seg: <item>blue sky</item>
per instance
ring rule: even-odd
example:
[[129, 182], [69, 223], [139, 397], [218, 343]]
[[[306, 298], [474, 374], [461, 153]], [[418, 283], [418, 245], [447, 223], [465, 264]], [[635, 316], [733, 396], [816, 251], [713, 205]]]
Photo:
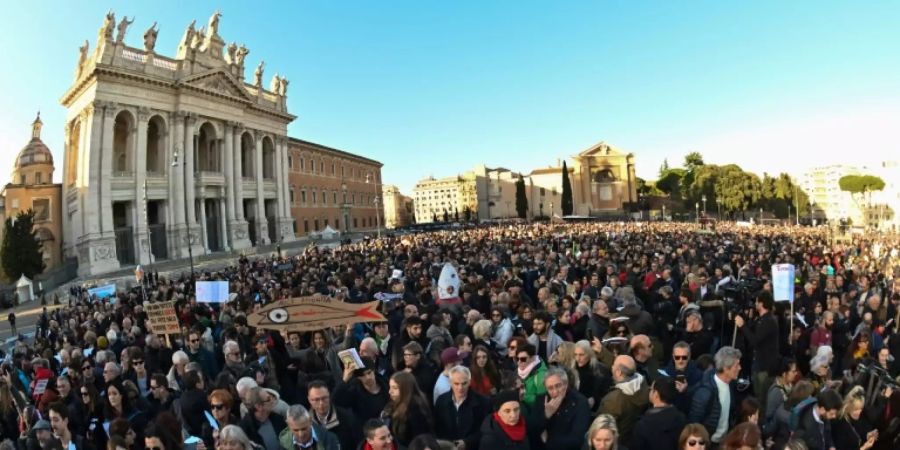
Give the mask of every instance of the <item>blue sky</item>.
[[0, 19], [0, 46], [5, 60], [0, 75], [5, 90], [0, 100], [0, 169], [0, 182], [7, 182], [14, 156], [27, 141], [36, 109], [42, 111], [45, 141], [54, 151], [60, 176], [64, 111], [58, 100], [71, 82], [79, 44], [89, 38], [92, 49], [105, 11], [137, 16], [126, 42], [141, 48], [141, 34], [155, 20], [160, 26], [157, 52], [172, 56], [185, 27], [193, 18], [204, 24], [213, 10], [222, 9], [220, 35], [249, 47], [248, 71], [264, 58], [267, 81], [275, 71], [290, 78], [289, 109], [299, 117], [289, 128], [291, 135], [383, 161], [383, 179], [409, 193], [417, 180], [428, 175], [449, 176], [481, 163], [529, 172], [603, 141], [636, 154], [638, 175], [653, 179], [664, 157], [676, 165], [689, 150], [701, 151], [709, 163], [735, 162], [752, 171], [800, 173], [808, 167], [831, 163], [870, 163], [884, 159], [900, 159], [895, 129], [900, 129], [900, 26], [900, 2], [794, 2], [464, 1], [442, 2], [401, 1], [181, 2], [11, 2]]

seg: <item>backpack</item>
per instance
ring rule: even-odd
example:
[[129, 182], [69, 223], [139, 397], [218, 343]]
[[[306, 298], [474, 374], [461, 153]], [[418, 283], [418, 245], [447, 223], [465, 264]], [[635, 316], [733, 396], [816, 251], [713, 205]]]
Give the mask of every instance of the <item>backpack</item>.
[[805, 411], [809, 408], [817, 403], [817, 399], [813, 396], [802, 401], [791, 409], [791, 412], [789, 422], [789, 428], [792, 434], [798, 430], [800, 423], [800, 418]]

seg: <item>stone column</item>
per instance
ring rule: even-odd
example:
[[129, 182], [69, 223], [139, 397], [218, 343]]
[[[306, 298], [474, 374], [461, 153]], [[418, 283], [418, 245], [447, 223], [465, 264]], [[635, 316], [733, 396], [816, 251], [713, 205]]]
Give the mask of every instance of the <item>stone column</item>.
[[233, 122], [225, 122], [224, 127], [225, 132], [224, 139], [224, 164], [225, 186], [224, 185], [225, 198], [229, 200], [226, 203], [225, 217], [230, 225], [235, 219], [235, 214], [233, 200], [235, 196], [234, 152], [234, 134], [233, 130], [234, 126]]
[[[81, 209], [82, 227], [88, 237], [99, 236], [100, 232], [100, 214], [99, 207], [101, 176], [101, 160], [103, 147], [102, 139], [105, 102], [95, 101], [93, 105], [87, 107], [83, 116], [86, 120], [84, 130], [85, 138], [82, 143], [84, 151], [83, 153], [87, 169], [83, 171], [81, 183], [87, 186], [87, 194], [82, 197]], [[86, 265], [90, 261], [85, 261]]]
[[281, 180], [279, 184], [279, 188], [282, 195], [282, 211], [278, 212], [281, 218], [280, 224], [282, 239], [285, 243], [296, 239], [296, 235], [294, 232], [293, 224], [294, 220], [292, 214], [289, 187], [289, 168], [288, 161], [289, 145], [288, 138], [286, 137], [280, 139], [280, 150], [281, 164], [280, 168]]
[[207, 218], [205, 208], [205, 197], [202, 193], [198, 203], [200, 212], [200, 221], [199, 225], [200, 229], [200, 242], [202, 245], [204, 254], [208, 254], [210, 246], [209, 247], [207, 228], [206, 226], [207, 222]]
[[170, 198], [173, 204], [174, 222], [172, 226], [183, 227], [185, 223], [185, 211], [184, 206], [185, 202], [184, 175], [185, 156], [184, 137], [184, 124], [185, 114], [181, 112], [173, 113], [175, 132], [173, 143], [174, 152], [177, 152], [179, 159], [176, 166], [169, 165], [169, 171], [171, 182]]
[[233, 190], [234, 194], [233, 198], [235, 219], [239, 221], [244, 221], [245, 217], [243, 206], [243, 192], [242, 147], [243, 140], [242, 138], [243, 128], [241, 124], [235, 124], [234, 131], [233, 147], [234, 155], [234, 165]]
[[276, 223], [276, 236], [282, 240], [284, 239], [282, 226], [284, 206], [283, 189], [283, 184], [285, 181], [281, 170], [282, 166], [281, 156], [282, 152], [281, 143], [281, 139], [276, 137], [274, 141], [273, 176], [274, 174], [276, 189], [276, 210], [274, 218]]
[[145, 205], [144, 192], [144, 184], [146, 180], [146, 167], [147, 133], [150, 109], [146, 107], [139, 107], [137, 111], [137, 125], [136, 129], [137, 137], [133, 140], [136, 144], [135, 159], [135, 215], [135, 225], [134, 229], [136, 246], [134, 250], [138, 253], [136, 260], [141, 264], [149, 264], [149, 253], [148, 226], [144, 212]]
[[256, 204], [256, 218], [258, 234], [258, 242], [264, 245], [271, 243], [268, 236], [268, 226], [265, 214], [265, 203], [263, 185], [263, 159], [262, 155], [263, 149], [263, 134], [257, 130], [255, 138], [256, 184], [257, 197]]
[[189, 229], [196, 226], [196, 222], [194, 176], [194, 157], [195, 153], [194, 138], [194, 127], [196, 120], [196, 114], [191, 113], [186, 116], [184, 135], [184, 154], [185, 156], [184, 161], [185, 193], [185, 199], [188, 206], [186, 221]]
[[110, 102], [105, 105], [102, 133], [102, 140], [100, 170], [97, 174], [99, 178], [100, 186], [99, 206], [100, 210], [100, 232], [106, 237], [114, 237], [112, 216], [111, 183], [113, 144], [115, 118], [118, 106], [115, 102]]
[[[228, 221], [224, 219], [229, 208], [228, 205], [227, 197], [225, 198], [220, 198], [216, 200], [216, 206], [218, 209], [218, 216], [220, 219], [218, 222], [220, 238], [222, 242], [222, 250], [227, 252], [231, 250], [231, 241], [228, 229], [233, 222], [234, 221]], [[228, 226], [225, 226], [227, 222]]]

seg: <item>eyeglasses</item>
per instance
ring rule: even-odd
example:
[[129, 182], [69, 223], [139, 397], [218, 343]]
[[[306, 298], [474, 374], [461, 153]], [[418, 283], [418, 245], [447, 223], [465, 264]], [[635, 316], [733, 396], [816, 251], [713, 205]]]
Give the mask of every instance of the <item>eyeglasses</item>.
[[132, 363], [135, 365], [144, 365], [144, 361], [142, 360], [134, 360]]
[[688, 360], [688, 356], [684, 355], [673, 355], [673, 359], [676, 360]]
[[86, 397], [91, 395], [90, 394], [90, 393], [86, 391], [83, 391], [82, 390], [81, 395]]
[[192, 339], [191, 338], [190, 343], [198, 343], [199, 341], [199, 339]]
[[517, 357], [518, 362], [524, 363], [529, 361], [529, 357], [527, 356]]
[[212, 404], [210, 405], [213, 410], [221, 410], [226, 408], [225, 405], [221, 404]]
[[90, 370], [93, 368], [89, 365], [82, 367], [82, 371], [89, 370]]
[[688, 446], [705, 446], [707, 441], [703, 440], [696, 440], [692, 439], [687, 441]]

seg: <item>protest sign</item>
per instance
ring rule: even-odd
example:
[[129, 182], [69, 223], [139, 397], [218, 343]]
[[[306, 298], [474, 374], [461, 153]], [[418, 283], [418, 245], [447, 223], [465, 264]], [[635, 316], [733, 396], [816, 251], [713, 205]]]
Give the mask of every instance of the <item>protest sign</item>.
[[377, 311], [379, 301], [360, 304], [345, 303], [326, 296], [311, 296], [290, 299], [277, 302], [268, 305], [258, 311], [248, 315], [248, 324], [252, 327], [275, 330], [296, 331], [313, 331], [339, 325], [347, 325], [362, 322], [377, 322], [386, 321], [385, 317]]
[[780, 264], [772, 266], [772, 287], [773, 297], [775, 301], [788, 301], [793, 303], [795, 294], [795, 289], [794, 285], [795, 277], [795, 266], [790, 264]]
[[175, 301], [151, 303], [146, 304], [144, 309], [148, 317], [148, 324], [153, 333], [159, 335], [179, 334], [181, 331], [175, 307]]
[[229, 283], [226, 281], [196, 281], [196, 300], [200, 303], [224, 303], [228, 301], [229, 289]]

